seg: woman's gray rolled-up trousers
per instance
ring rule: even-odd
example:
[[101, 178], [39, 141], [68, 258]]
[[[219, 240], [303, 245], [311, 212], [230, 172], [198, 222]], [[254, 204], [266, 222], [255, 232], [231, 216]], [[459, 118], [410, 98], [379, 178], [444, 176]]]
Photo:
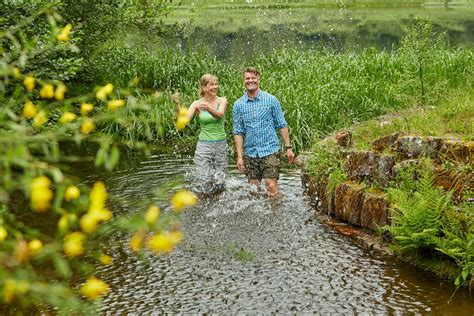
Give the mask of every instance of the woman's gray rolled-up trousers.
[[211, 193], [225, 189], [225, 179], [227, 172], [227, 150], [228, 146], [226, 140], [220, 141], [198, 141], [194, 157], [194, 162], [196, 166], [195, 189], [197, 192], [204, 193]]

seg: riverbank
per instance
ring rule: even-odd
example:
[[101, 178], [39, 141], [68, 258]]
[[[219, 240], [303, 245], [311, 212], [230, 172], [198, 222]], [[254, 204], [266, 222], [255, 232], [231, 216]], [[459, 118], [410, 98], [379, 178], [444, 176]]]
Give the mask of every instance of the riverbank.
[[419, 107], [391, 114], [353, 126], [333, 134], [314, 144], [310, 153], [306, 154], [303, 181], [306, 190], [318, 212], [328, 215], [328, 222], [340, 221], [348, 224], [341, 226], [331, 224], [339, 231], [345, 232], [372, 248], [376, 245], [383, 250], [389, 249], [402, 259], [442, 277], [454, 280], [456, 284], [468, 286], [471, 282], [473, 257], [470, 246], [474, 229], [472, 197], [473, 191], [474, 132], [473, 127], [474, 112], [473, 91], [447, 98], [436, 107]]

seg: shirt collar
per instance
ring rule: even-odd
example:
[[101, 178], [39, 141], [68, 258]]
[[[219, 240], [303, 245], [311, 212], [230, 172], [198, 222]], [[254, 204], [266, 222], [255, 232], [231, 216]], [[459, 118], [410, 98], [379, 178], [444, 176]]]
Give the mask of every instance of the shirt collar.
[[256, 99], [250, 99], [248, 98], [248, 94], [246, 91], [245, 96], [245, 102], [250, 102], [248, 101], [252, 102], [255, 101], [260, 100], [262, 92], [260, 89], [259, 89], [257, 94], [255, 98]]

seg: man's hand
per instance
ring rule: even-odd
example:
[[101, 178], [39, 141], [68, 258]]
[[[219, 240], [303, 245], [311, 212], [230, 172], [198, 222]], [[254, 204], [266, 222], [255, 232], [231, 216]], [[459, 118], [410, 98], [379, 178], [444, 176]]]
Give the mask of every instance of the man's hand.
[[287, 151], [288, 162], [291, 164], [295, 163], [295, 155], [292, 149], [293, 148], [288, 148]]
[[242, 173], [246, 170], [245, 169], [244, 165], [243, 158], [237, 158], [237, 160], [236, 165], [238, 170]]

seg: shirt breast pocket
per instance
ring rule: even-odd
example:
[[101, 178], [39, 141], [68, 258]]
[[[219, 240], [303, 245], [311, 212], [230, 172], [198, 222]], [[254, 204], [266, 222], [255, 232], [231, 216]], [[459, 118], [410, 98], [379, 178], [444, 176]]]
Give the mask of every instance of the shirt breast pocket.
[[241, 114], [241, 118], [244, 125], [244, 126], [249, 127], [253, 126], [255, 118], [252, 112], [253, 111], [246, 111]]

